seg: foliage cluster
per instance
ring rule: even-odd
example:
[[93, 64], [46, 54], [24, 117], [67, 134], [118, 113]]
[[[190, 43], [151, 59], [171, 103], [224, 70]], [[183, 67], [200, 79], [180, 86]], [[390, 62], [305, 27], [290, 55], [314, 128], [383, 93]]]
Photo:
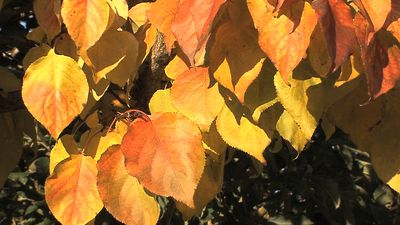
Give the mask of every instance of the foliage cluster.
[[[264, 157], [265, 149], [276, 152], [286, 145], [299, 153], [308, 147], [319, 124], [328, 139], [339, 128], [346, 132], [360, 149], [368, 152], [379, 177], [399, 192], [399, 143], [395, 134], [400, 126], [399, 90], [395, 88], [400, 75], [400, 3], [395, 0], [384, 0], [378, 5], [372, 0], [267, 0], [160, 0], [138, 4], [124, 0], [35, 0], [32, 6], [39, 26], [28, 33], [27, 38], [35, 43], [23, 59], [22, 99], [26, 107], [36, 120], [40, 122], [57, 142], [51, 151], [49, 166], [50, 176], [45, 180], [45, 200], [57, 220], [64, 224], [85, 224], [92, 220], [104, 206], [116, 219], [127, 224], [156, 224], [161, 212], [155, 196], [173, 197], [176, 206], [186, 219], [199, 214], [222, 188], [228, 145], [251, 155], [256, 168], [269, 161]], [[22, 142], [22, 131], [34, 139], [36, 135], [32, 125], [33, 119], [23, 110], [18, 114], [0, 114], [5, 131], [0, 138], [8, 150], [1, 176], [3, 182], [20, 157], [14, 151]], [[154, 85], [154, 74], [163, 73], [162, 63], [167, 64], [165, 68], [164, 87], [152, 94], [148, 107], [136, 109], [148, 100], [143, 88]], [[1, 87], [5, 95], [18, 90], [22, 83], [6, 69], [1, 67], [7, 84]], [[139, 72], [149, 59], [151, 63], [151, 73]]]

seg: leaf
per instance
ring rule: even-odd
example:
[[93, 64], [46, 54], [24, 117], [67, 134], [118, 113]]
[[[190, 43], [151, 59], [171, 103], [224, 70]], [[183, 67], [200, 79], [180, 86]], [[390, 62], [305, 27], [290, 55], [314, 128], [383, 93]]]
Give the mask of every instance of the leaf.
[[143, 26], [136, 32], [135, 36], [139, 44], [138, 52], [137, 65], [140, 65], [146, 58], [155, 42], [157, 34], [157, 30], [154, 25], [147, 24]]
[[189, 68], [188, 64], [178, 55], [176, 55], [169, 63], [165, 68], [165, 70], [166, 76], [172, 80], [175, 80], [177, 76], [188, 70]]
[[84, 148], [85, 154], [92, 157], [97, 161], [99, 160], [101, 156], [110, 146], [114, 145], [121, 144], [122, 139], [123, 135], [117, 133], [112, 131], [107, 133], [105, 132], [99, 131], [98, 127], [96, 127], [86, 132], [82, 135], [81, 140], [80, 142], [83, 144]]
[[309, 138], [307, 138], [300, 128], [299, 126], [286, 110], [284, 110], [284, 111], [277, 122], [276, 127], [277, 130], [282, 137], [289, 142], [292, 146], [297, 152], [301, 152], [305, 147], [308, 142]]
[[6, 181], [10, 172], [12, 172], [16, 167], [19, 161], [23, 151], [22, 147], [23, 143], [23, 135], [21, 131], [16, 124], [16, 119], [12, 113], [0, 113], [0, 128], [2, 132], [0, 132], [0, 141], [2, 145], [0, 152], [0, 188], [2, 188]]
[[[252, 25], [247, 22], [237, 24], [231, 19], [219, 26], [215, 34], [214, 41], [211, 48], [209, 57], [210, 65], [210, 71], [218, 82], [224, 87], [235, 93], [240, 102], [243, 103], [246, 90], [257, 77], [260, 73], [263, 63], [265, 59], [265, 55], [259, 46], [257, 40], [257, 32]], [[245, 5], [240, 5], [245, 2], [235, 2], [228, 5], [232, 8], [238, 8], [238, 11], [242, 12], [243, 20], [247, 21], [251, 21], [251, 18]]]
[[211, 200], [215, 198], [220, 191], [222, 187], [224, 174], [225, 156], [223, 153], [218, 159], [219, 160], [215, 160], [208, 158], [205, 169], [195, 193], [194, 198], [195, 207], [191, 208], [179, 202], [177, 202], [176, 206], [178, 210], [182, 213], [184, 220], [189, 220], [193, 216], [197, 215], [198, 216], [200, 215], [203, 209]]
[[128, 18], [129, 10], [128, 5], [126, 0], [107, 0], [107, 2], [112, 10], [111, 12], [110, 10], [110, 14], [113, 14], [113, 18], [114, 17], [112, 26], [109, 28], [119, 28], [124, 25]]
[[379, 31], [381, 29], [385, 22], [387, 17], [391, 10], [392, 2], [391, 0], [383, 0], [379, 2], [372, 0], [354, 0], [354, 3], [360, 8], [361, 12], [363, 12], [364, 16], [368, 17], [370, 23], [372, 24], [375, 31]]
[[180, 0], [158, 0], [152, 4], [150, 8], [147, 12], [147, 16], [151, 24], [153, 24], [157, 29], [159, 31], [163, 34], [167, 52], [170, 53], [176, 39], [172, 32], [172, 23], [175, 16], [177, 12]]
[[368, 91], [371, 98], [376, 98], [395, 87], [400, 77], [400, 50], [398, 46], [398, 42], [388, 31], [384, 31], [374, 34], [367, 20], [358, 13], [355, 18], [356, 30], [357, 37], [361, 48], [361, 55], [368, 83]]
[[68, 224], [75, 225], [85, 224], [94, 218], [99, 213], [103, 206], [103, 205], [96, 187], [97, 174], [96, 161], [90, 157], [81, 155], [71, 155], [71, 157], [59, 164], [55, 169], [54, 173], [46, 181], [45, 185], [46, 201], [51, 211], [57, 220], [63, 224]]
[[79, 58], [77, 48], [74, 41], [71, 38], [67, 33], [66, 33], [59, 35], [55, 40], [54, 46], [56, 54], [59, 54], [71, 57], [72, 58], [76, 61], [78, 61]]
[[202, 131], [207, 132], [209, 129], [211, 124], [221, 110], [224, 104], [224, 99], [220, 94], [218, 88], [218, 84], [216, 83], [212, 85], [209, 78], [208, 68], [202, 67], [193, 67], [177, 77], [171, 88], [171, 97], [173, 104], [178, 111], [192, 120], [199, 126]]
[[24, 103], [29, 111], [50, 133], [56, 139], [64, 128], [70, 124], [75, 117], [79, 115], [87, 101], [89, 89], [85, 75], [81, 69], [73, 59], [65, 56], [55, 54], [53, 50], [50, 50], [48, 55], [39, 59], [29, 66], [24, 77], [22, 91], [22, 96]]
[[364, 69], [362, 63], [360, 54], [360, 50], [358, 50], [352, 55], [350, 57], [341, 67], [341, 72], [335, 84], [336, 87], [340, 87], [340, 86], [357, 78], [362, 74], [364, 73]]
[[33, 41], [37, 43], [42, 43], [46, 42], [46, 34], [44, 30], [39, 25], [38, 27], [31, 29], [27, 35], [26, 36], [27, 39]]
[[271, 140], [263, 130], [255, 124], [251, 122], [251, 117], [249, 120], [248, 116], [243, 116], [243, 107], [237, 102], [231, 102], [229, 107], [225, 105], [221, 112], [218, 116], [216, 122], [217, 129], [223, 140], [229, 145], [233, 147], [243, 151], [257, 159], [261, 162], [265, 164], [265, 160], [263, 156], [263, 153], [266, 147], [270, 144]]
[[51, 150], [50, 155], [49, 169], [50, 175], [53, 174], [54, 169], [59, 163], [68, 158], [73, 154], [79, 154], [78, 146], [74, 139], [72, 135], [66, 135], [62, 136], [56, 143]]
[[344, 0], [317, 0], [312, 3], [313, 8], [315, 9], [318, 16], [320, 27], [322, 28], [330, 57], [334, 63], [333, 70], [334, 72], [336, 70], [348, 59], [349, 55], [355, 51], [357, 44], [357, 40], [354, 29], [352, 16], [350, 7], [346, 3]]
[[144, 2], [137, 4], [130, 9], [128, 15], [129, 17], [132, 21], [132, 27], [134, 32], [136, 33], [140, 27], [147, 23], [148, 19], [147, 16], [147, 12], [150, 8], [152, 4], [153, 3], [147, 2]]
[[57, 4], [55, 0], [35, 0], [33, 3], [33, 8], [36, 19], [39, 25], [43, 28], [47, 35], [49, 41], [53, 39], [57, 34], [61, 32], [61, 15], [56, 13], [61, 9], [57, 9], [56, 7], [60, 7], [61, 6]]
[[121, 146], [121, 150], [125, 157], [125, 165], [127, 170], [130, 175], [136, 177], [143, 186], [150, 191], [156, 194], [164, 196], [170, 196], [177, 200], [182, 202], [190, 207], [194, 206], [193, 196], [202, 174], [205, 164], [205, 160], [204, 149], [201, 142], [201, 134], [196, 125], [184, 116], [174, 113], [163, 113], [154, 115], [151, 120], [146, 120], [141, 118], [137, 119], [132, 123], [123, 139]]
[[259, 44], [264, 51], [274, 64], [286, 82], [290, 74], [300, 62], [304, 56], [309, 45], [311, 35], [317, 23], [317, 18], [316, 14], [308, 2], [299, 1], [284, 11], [278, 18], [272, 12], [267, 12], [259, 22], [260, 25], [257, 28], [259, 32]]
[[98, 190], [105, 207], [114, 217], [125, 224], [132, 225], [152, 225], [156, 224], [160, 214], [160, 210], [156, 200], [147, 194], [136, 178], [131, 176], [126, 172], [124, 162], [124, 157], [118, 145], [112, 145], [105, 153], [98, 162], [97, 165], [98, 170], [97, 183]]
[[[325, 90], [318, 86], [321, 82], [319, 78], [312, 78], [305, 80], [299, 80], [291, 79], [287, 82], [289, 82], [290, 86], [287, 85], [281, 76], [277, 73], [274, 80], [275, 85], [280, 102], [288, 113], [299, 126], [307, 139], [310, 140], [316, 128], [324, 110], [324, 92]], [[310, 92], [313, 88], [317, 93], [311, 95]]]
[[165, 90], [158, 90], [155, 92], [150, 100], [149, 105], [149, 109], [152, 115], [153, 114], [160, 112], [177, 112], [177, 110], [173, 104], [171, 99], [170, 92], [172, 90], [168, 89], [163, 89]]
[[208, 38], [212, 23], [219, 9], [226, 0], [185, 0], [181, 1], [177, 10], [176, 15], [172, 22], [172, 32], [176, 38], [177, 41], [182, 50], [186, 55], [189, 59], [191, 66], [195, 65], [195, 55], [205, 43]]
[[390, 187], [399, 193], [400, 193], [400, 175], [398, 174], [397, 174], [391, 178], [387, 183]]
[[[95, 74], [95, 80], [96, 84], [103, 77], [120, 86], [124, 86], [127, 80], [131, 77], [133, 73], [136, 73], [138, 66], [133, 62], [136, 62], [138, 55], [138, 43], [135, 37], [131, 34], [125, 31], [110, 30], [105, 32], [98, 42], [93, 46], [87, 50], [87, 56], [86, 61]], [[107, 55], [103, 53], [107, 51]]]
[[322, 77], [326, 77], [329, 76], [332, 71], [334, 66], [333, 61], [330, 56], [329, 53], [327, 43], [320, 27], [321, 26], [317, 26], [313, 33], [311, 37], [311, 42], [307, 52], [307, 57], [309, 61], [310, 65], [317, 74]]
[[8, 69], [6, 67], [0, 66], [0, 94], [2, 91], [7, 92], [11, 92], [20, 90], [22, 85], [21, 81], [17, 78], [17, 76]]
[[74, 40], [77, 46], [81, 50], [85, 50], [95, 44], [100, 38], [102, 34], [103, 34], [107, 27], [109, 16], [109, 6], [106, 0], [64, 0], [62, 4], [61, 14], [64, 22], [72, 39]]
[[31, 64], [41, 57], [46, 56], [51, 49], [49, 45], [43, 44], [44, 45], [37, 46], [30, 49], [29, 50], [25, 56], [22, 63], [24, 70], [26, 71]]
[[366, 83], [362, 81], [362, 85], [333, 105], [330, 109], [328, 114], [331, 121], [339, 128], [349, 135], [351, 139], [359, 149], [370, 153], [372, 163], [377, 174], [383, 182], [389, 182], [397, 174], [400, 169], [400, 160], [398, 156], [400, 147], [397, 135], [400, 128], [400, 121], [397, 119], [400, 112], [400, 108], [398, 103], [400, 94], [399, 89], [395, 89], [379, 98], [362, 105], [368, 99]]
[[227, 145], [218, 132], [216, 126], [216, 121], [214, 121], [211, 125], [209, 130], [208, 132], [204, 132], [202, 133], [202, 137], [203, 145], [206, 151], [212, 158], [216, 160], [217, 159], [222, 155], [223, 155], [226, 149], [227, 149]]

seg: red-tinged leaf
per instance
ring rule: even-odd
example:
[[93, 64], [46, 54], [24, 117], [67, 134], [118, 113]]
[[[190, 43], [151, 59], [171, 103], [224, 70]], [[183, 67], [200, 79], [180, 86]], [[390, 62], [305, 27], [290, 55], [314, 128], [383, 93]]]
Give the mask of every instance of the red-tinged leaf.
[[106, 209], [117, 219], [125, 224], [132, 225], [152, 225], [156, 224], [159, 217], [160, 211], [157, 201], [146, 193], [144, 189], [139, 183], [137, 179], [129, 175], [126, 171], [124, 163], [124, 157], [120, 149], [119, 145], [114, 145], [109, 148], [102, 156], [97, 165], [98, 171], [97, 184], [99, 193]]
[[52, 40], [57, 34], [61, 32], [61, 16], [55, 13], [60, 10], [55, 8], [55, 7], [59, 7], [61, 6], [57, 4], [55, 0], [35, 0], [33, 6], [34, 11], [36, 19], [39, 24], [44, 30], [46, 33], [49, 40]]
[[329, 54], [334, 63], [333, 71], [337, 69], [348, 59], [349, 55], [355, 51], [357, 44], [357, 39], [355, 34], [351, 12], [350, 7], [342, 0], [318, 0], [313, 2], [313, 8], [315, 9], [319, 19], [319, 23], [323, 31], [328, 49]]
[[172, 31], [175, 36], [178, 43], [182, 50], [188, 57], [192, 65], [195, 65], [194, 59], [197, 52], [205, 43], [208, 38], [212, 23], [219, 9], [226, 0], [183, 0], [179, 6], [177, 11], [177, 15], [172, 22]]
[[[374, 31], [376, 31], [376, 32], [380, 30], [384, 24], [391, 10], [392, 4], [392, 0], [379, 0], [381, 1], [373, 0], [354, 0], [354, 2], [358, 7], [363, 14], [363, 15], [369, 19], [369, 21], [373, 27]], [[393, 0], [394, 2], [397, 0]]]
[[106, 0], [64, 0], [62, 4], [61, 14], [64, 22], [72, 39], [74, 40], [79, 49], [85, 50], [93, 45], [101, 36], [107, 27], [109, 16], [109, 6]]
[[171, 88], [171, 97], [173, 104], [177, 110], [195, 122], [199, 126], [202, 131], [207, 132], [209, 129], [211, 124], [221, 110], [224, 104], [224, 100], [218, 89], [218, 84], [214, 83], [211, 87], [208, 68], [202, 67], [195, 67], [186, 71], [177, 77]]
[[170, 53], [172, 48], [175, 41], [175, 38], [171, 30], [172, 22], [177, 12], [178, 7], [179, 3], [179, 0], [158, 0], [152, 4], [150, 8], [147, 12], [147, 16], [151, 24], [155, 25], [158, 30], [163, 33], [167, 51]]
[[202, 174], [205, 164], [205, 155], [201, 140], [202, 138], [200, 131], [195, 124], [185, 117], [176, 113], [163, 113], [153, 115], [151, 121], [140, 118], [135, 120], [130, 126], [121, 144], [121, 149], [125, 157], [125, 165], [129, 174], [137, 178], [144, 187], [153, 193], [164, 196], [171, 196], [177, 200], [182, 202], [190, 207], [194, 207], [193, 196]]
[[98, 192], [96, 183], [97, 175], [96, 161], [91, 157], [80, 155], [71, 155], [71, 157], [57, 165], [53, 174], [53, 175], [47, 178], [45, 185], [46, 201], [51, 211], [58, 221], [64, 224], [78, 225], [85, 224], [95, 218], [98, 212], [102, 209], [103, 205]]
[[281, 16], [277, 17], [272, 12], [267, 12], [259, 22], [259, 27], [257, 27], [259, 34], [259, 43], [261, 47], [277, 68], [285, 80], [287, 80], [287, 78], [300, 62], [304, 56], [309, 45], [312, 33], [317, 23], [317, 18], [316, 14], [308, 2], [299, 1], [291, 6], [288, 10], [283, 11]]
[[371, 98], [376, 98], [394, 88], [400, 78], [400, 50], [397, 45], [398, 41], [387, 31], [380, 31], [379, 33], [375, 33], [367, 20], [359, 13], [355, 17], [355, 23], [357, 39], [361, 47], [361, 56], [367, 78], [368, 86], [368, 91]]
[[278, 11], [282, 9], [283, 10], [290, 7], [290, 6], [298, 1], [299, 0], [277, 0], [276, 6], [274, 11]]
[[22, 91], [22, 96], [24, 103], [29, 111], [50, 133], [56, 139], [66, 126], [68, 126], [73, 120], [77, 116], [81, 113], [88, 99], [89, 87], [85, 74], [74, 60], [69, 57], [55, 54], [54, 50], [50, 50], [46, 56], [40, 58], [29, 66], [24, 77]]

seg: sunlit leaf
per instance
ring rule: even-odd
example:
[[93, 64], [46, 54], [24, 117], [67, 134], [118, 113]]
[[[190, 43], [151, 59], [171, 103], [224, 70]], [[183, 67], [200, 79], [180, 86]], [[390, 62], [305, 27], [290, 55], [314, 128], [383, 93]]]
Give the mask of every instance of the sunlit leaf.
[[73, 137], [74, 136], [68, 135], [64, 135], [58, 140], [51, 150], [50, 155], [49, 170], [50, 174], [52, 174], [54, 170], [55, 167], [62, 161], [70, 157], [70, 155], [79, 153], [78, 146]]
[[61, 12], [63, 21], [65, 24], [71, 37], [75, 42], [79, 49], [85, 50], [95, 44], [99, 39], [103, 33], [106, 29], [108, 23], [109, 15], [109, 6], [106, 0], [63, 0]]
[[238, 103], [234, 103], [230, 106], [224, 106], [221, 112], [218, 116], [216, 122], [217, 129], [223, 140], [229, 145], [243, 151], [257, 159], [261, 162], [265, 163], [265, 160], [263, 156], [263, 153], [266, 147], [270, 144], [271, 140], [263, 130], [255, 124], [251, 122], [248, 116], [244, 116], [243, 107]]
[[179, 0], [158, 0], [152, 4], [150, 8], [147, 12], [147, 16], [151, 24], [153, 24], [157, 29], [159, 31], [163, 34], [166, 46], [166, 50], [170, 53], [176, 39], [172, 32], [172, 22], [178, 10]]
[[391, 10], [392, 2], [391, 0], [382, 0], [378, 2], [374, 0], [354, 0], [354, 1], [363, 14], [369, 18], [369, 20], [372, 24], [375, 31], [377, 31], [381, 29], [385, 22], [388, 15]]
[[213, 20], [222, 4], [226, 1], [224, 0], [181, 0], [177, 10], [176, 15], [172, 22], [172, 32], [176, 38], [177, 41], [182, 50], [186, 55], [189, 59], [191, 65], [195, 65], [195, 55], [207, 40], [211, 27]]
[[260, 25], [257, 28], [259, 32], [259, 43], [261, 47], [274, 64], [286, 82], [286, 80], [290, 74], [300, 62], [304, 56], [309, 45], [311, 35], [317, 23], [317, 18], [316, 14], [308, 2], [299, 1], [283, 12], [279, 17], [270, 12], [265, 13], [265, 14], [259, 22]]
[[148, 21], [147, 14], [147, 9], [148, 11], [152, 4], [153, 3], [147, 2], [144, 2], [137, 4], [130, 9], [129, 10], [128, 16], [132, 21], [132, 27], [134, 32], [136, 33], [138, 29], [142, 26]]
[[54, 138], [57, 138], [64, 128], [70, 124], [75, 117], [79, 115], [87, 101], [89, 89], [85, 75], [76, 62], [71, 58], [64, 56], [55, 54], [52, 49], [46, 56], [39, 59], [29, 66], [24, 77], [22, 91], [22, 95], [24, 103], [33, 116], [41, 123], [42, 123]]
[[165, 89], [163, 90], [158, 90], [155, 92], [150, 100], [149, 104], [149, 108], [152, 115], [153, 114], [160, 112], [177, 112], [177, 110], [173, 104], [172, 101], [170, 94], [171, 89]]
[[124, 157], [118, 145], [115, 145], [110, 147], [97, 163], [98, 173], [97, 182], [97, 186], [105, 207], [114, 217], [125, 224], [132, 225], [152, 225], [156, 224], [159, 217], [160, 211], [157, 201], [146, 193], [144, 189], [139, 183], [137, 179], [131, 176], [126, 172], [124, 162]]
[[210, 76], [208, 72], [208, 68], [202, 67], [193, 67], [177, 77], [171, 88], [171, 97], [173, 104], [177, 110], [195, 122], [199, 126], [201, 130], [207, 132], [211, 124], [223, 107], [224, 100], [219, 92], [217, 82], [211, 85], [210, 80]]
[[97, 214], [102, 209], [103, 205], [97, 190], [97, 174], [96, 161], [90, 157], [81, 155], [72, 155], [72, 156], [58, 165], [55, 169], [53, 174], [45, 182], [46, 201], [51, 211], [58, 221], [59, 221], [63, 224], [84, 224], [93, 219]]
[[182, 202], [190, 207], [194, 207], [194, 193], [203, 172], [205, 161], [204, 149], [201, 142], [201, 134], [196, 125], [184, 116], [174, 113], [164, 113], [151, 116], [151, 121], [145, 118], [138, 118], [131, 124], [128, 131], [124, 137], [121, 145], [121, 149], [125, 157], [125, 165], [129, 174], [137, 178], [144, 187], [153, 193], [164, 196], [171, 196], [175, 199]]
[[276, 127], [277, 130], [282, 137], [290, 143], [295, 150], [299, 152], [302, 151], [308, 142], [309, 138], [307, 138], [300, 128], [299, 126], [286, 110], [285, 110], [277, 122]]

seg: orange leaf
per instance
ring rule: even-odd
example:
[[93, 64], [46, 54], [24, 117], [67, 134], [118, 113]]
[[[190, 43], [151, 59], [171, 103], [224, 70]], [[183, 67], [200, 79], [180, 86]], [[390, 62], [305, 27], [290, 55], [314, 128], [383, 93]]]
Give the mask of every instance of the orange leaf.
[[26, 72], [23, 83], [22, 91], [22, 95], [24, 103], [33, 116], [41, 123], [42, 123], [54, 138], [57, 138], [62, 131], [66, 127], [72, 122], [74, 118], [80, 114], [87, 101], [89, 89], [85, 74], [74, 60], [69, 57], [55, 54], [54, 50], [50, 50], [47, 56], [42, 57], [30, 65]]
[[171, 196], [177, 200], [182, 202], [190, 207], [194, 207], [193, 196], [202, 174], [205, 164], [205, 155], [201, 140], [202, 138], [200, 131], [195, 124], [185, 117], [176, 113], [161, 113], [153, 116], [151, 121], [140, 118], [135, 120], [130, 126], [121, 144], [121, 150], [125, 157], [125, 165], [129, 174], [137, 178], [144, 187], [153, 193], [164, 196]]
[[354, 29], [352, 16], [350, 8], [343, 0], [318, 0], [313, 2], [313, 8], [315, 9], [319, 19], [319, 23], [325, 36], [325, 40], [327, 45], [329, 54], [334, 63], [334, 70], [338, 69], [348, 58], [350, 54], [354, 52], [356, 48], [357, 44], [357, 40]]
[[277, 17], [272, 12], [267, 12], [259, 22], [260, 26], [256, 28], [259, 30], [259, 43], [261, 47], [277, 68], [285, 80], [301, 61], [305, 54], [310, 42], [310, 38], [317, 22], [317, 17], [314, 11], [308, 2], [299, 1], [298, 3], [294, 4], [288, 9], [283, 11], [281, 16]]
[[53, 39], [57, 34], [61, 32], [61, 20], [60, 15], [55, 13], [60, 10], [55, 8], [60, 6], [56, 4], [55, 0], [35, 0], [33, 6], [34, 11], [37, 21], [42, 28], [43, 28], [47, 35], [49, 41]]
[[172, 23], [172, 33], [175, 35], [176, 39], [182, 50], [188, 57], [190, 61], [191, 65], [195, 65], [194, 60], [195, 55], [201, 48], [208, 38], [212, 23], [219, 9], [226, 0], [182, 0], [178, 8], [177, 13]]
[[200, 67], [194, 67], [179, 75], [174, 82], [171, 88], [171, 97], [173, 104], [177, 110], [195, 122], [199, 126], [202, 131], [207, 132], [209, 129], [211, 124], [221, 110], [224, 104], [224, 100], [219, 92], [217, 83], [211, 86], [208, 68]]
[[71, 155], [71, 157], [57, 165], [53, 175], [47, 178], [45, 185], [46, 201], [53, 215], [63, 224], [79, 225], [84, 224], [95, 218], [98, 212], [102, 209], [103, 205], [96, 187], [97, 174], [96, 161], [90, 157], [81, 155]]
[[276, 7], [274, 11], [278, 11], [282, 9], [283, 10], [289, 7], [293, 4], [297, 2], [299, 0], [277, 0]]
[[382, 30], [377, 33], [373, 32], [372, 28], [366, 19], [359, 13], [357, 13], [355, 19], [356, 32], [359, 43], [361, 46], [361, 56], [367, 77], [368, 87], [368, 91], [371, 98], [376, 98], [395, 87], [400, 78], [400, 50], [398, 46], [398, 41], [387, 31]]
[[[360, 9], [364, 16], [368, 17], [369, 21], [373, 27], [375, 31], [379, 31], [381, 29], [385, 22], [391, 10], [392, 6], [392, 0], [382, 0], [378, 1], [374, 0], [354, 0], [354, 2]], [[394, 0], [395, 3], [396, 0]]]
[[151, 24], [155, 25], [156, 27], [164, 36], [167, 52], [170, 53], [172, 48], [175, 41], [175, 38], [171, 30], [172, 22], [177, 12], [177, 9], [179, 4], [179, 0], [158, 0], [152, 4], [150, 8], [147, 12], [147, 16]]
[[119, 145], [114, 145], [109, 148], [102, 156], [97, 165], [98, 171], [97, 184], [99, 193], [103, 201], [105, 207], [115, 218], [124, 223], [130, 225], [152, 225], [156, 224], [159, 217], [160, 211], [157, 201], [146, 193], [144, 189], [139, 183], [137, 179], [129, 175], [126, 171], [124, 163], [124, 157], [120, 149]]
[[75, 42], [79, 49], [85, 50], [93, 45], [101, 36], [106, 29], [108, 23], [109, 15], [109, 6], [106, 0], [64, 0], [62, 6], [61, 12], [63, 20], [66, 26], [71, 37]]

